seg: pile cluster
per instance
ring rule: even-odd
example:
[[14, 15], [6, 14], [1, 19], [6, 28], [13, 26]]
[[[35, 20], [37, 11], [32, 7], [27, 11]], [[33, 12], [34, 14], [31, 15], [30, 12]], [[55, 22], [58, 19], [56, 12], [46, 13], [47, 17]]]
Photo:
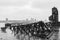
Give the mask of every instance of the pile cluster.
[[14, 34], [15, 35], [19, 33], [22, 35], [22, 34], [29, 35], [31, 37], [43, 38], [47, 38], [47, 36], [49, 36], [53, 29], [51, 29], [52, 26], [48, 23], [44, 23], [43, 21], [39, 21], [39, 22], [32, 23], [23, 25], [16, 25], [8, 24], [10, 23], [5, 24], [5, 27], [0, 29], [3, 29], [1, 30], [5, 32], [5, 31], [8, 27]]

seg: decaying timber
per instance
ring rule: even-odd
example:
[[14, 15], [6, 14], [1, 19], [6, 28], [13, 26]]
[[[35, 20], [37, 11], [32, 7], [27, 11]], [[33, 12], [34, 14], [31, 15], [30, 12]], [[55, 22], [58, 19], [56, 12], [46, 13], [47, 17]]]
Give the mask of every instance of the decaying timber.
[[19, 25], [14, 25], [16, 24], [13, 25], [8, 23], [4, 25], [6, 26], [2, 28], [1, 28], [3, 32], [7, 33], [6, 32], [5, 30], [8, 28], [13, 32], [14, 32], [14, 35], [17, 35], [19, 32], [22, 36], [22, 34], [28, 35], [32, 37], [43, 38], [50, 38], [50, 37], [53, 33], [52, 34], [53, 30], [51, 27], [51, 25], [47, 25], [49, 24], [42, 22], [44, 21], [40, 21], [38, 22], [33, 23], [22, 25], [23, 24]]

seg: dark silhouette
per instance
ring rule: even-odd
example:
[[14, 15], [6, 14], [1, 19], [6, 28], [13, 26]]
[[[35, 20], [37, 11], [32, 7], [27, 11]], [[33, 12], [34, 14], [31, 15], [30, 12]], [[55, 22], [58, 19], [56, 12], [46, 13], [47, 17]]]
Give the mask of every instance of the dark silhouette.
[[[55, 27], [54, 26], [60, 26], [59, 23], [60, 25], [60, 22], [58, 22], [58, 11], [56, 7], [52, 8], [52, 14], [49, 18], [50, 22], [43, 23], [45, 22], [41, 21], [40, 21], [28, 24], [21, 24], [17, 25], [19, 24], [15, 25], [17, 24], [11, 25], [13, 24], [7, 23], [6, 22], [5, 27], [1, 28], [3, 32], [6, 32], [6, 29], [8, 28], [14, 33], [14, 37], [15, 36], [20, 33], [21, 35], [24, 34], [29, 36], [32, 37], [45, 38], [43, 39], [48, 38], [48, 39], [52, 36], [49, 36], [53, 34], [51, 34], [55, 29], [54, 30]], [[30, 34], [31, 34], [31, 35], [30, 36]]]

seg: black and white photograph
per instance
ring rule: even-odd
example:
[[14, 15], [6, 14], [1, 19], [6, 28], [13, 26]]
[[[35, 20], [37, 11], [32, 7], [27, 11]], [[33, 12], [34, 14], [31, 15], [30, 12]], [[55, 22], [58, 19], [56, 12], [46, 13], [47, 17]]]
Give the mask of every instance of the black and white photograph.
[[0, 0], [0, 40], [60, 40], [60, 0]]

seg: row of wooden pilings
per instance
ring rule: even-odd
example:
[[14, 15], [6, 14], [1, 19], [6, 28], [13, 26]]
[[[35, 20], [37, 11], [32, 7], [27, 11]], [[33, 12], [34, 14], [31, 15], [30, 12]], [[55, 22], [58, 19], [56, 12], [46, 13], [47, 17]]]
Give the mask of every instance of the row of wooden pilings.
[[[35, 29], [35, 27], [37, 27], [36, 29], [39, 29], [39, 33], [43, 29], [43, 31], [42, 32], [44, 32], [44, 33], [41, 34], [40, 36], [43, 36], [44, 37], [42, 34], [44, 34], [45, 35], [46, 33], [45, 32], [48, 32], [50, 36], [52, 32], [51, 32], [52, 30], [49, 29], [50, 27], [46, 26], [43, 22], [31, 23], [32, 24], [24, 25], [22, 26], [22, 29], [20, 30], [21, 27], [20, 26], [11, 26], [11, 24], [8, 23], [7, 24], [6, 23], [4, 28], [1, 28], [2, 29], [2, 31], [7, 32], [5, 31], [8, 27], [14, 34], [16, 38], [19, 40], [45, 40], [45, 38], [37, 37], [37, 35], [36, 36], [32, 36], [31, 33], [28, 34], [28, 33], [25, 32], [29, 31], [30, 28], [27, 27], [32, 27], [31, 30], [35, 31], [34, 29]], [[28, 30], [24, 31], [25, 29], [28, 29]], [[18, 32], [17, 35], [16, 32]], [[48, 40], [47, 38], [46, 40]], [[24, 27], [24, 30], [23, 30]], [[46, 31], [45, 28], [46, 28]], [[47, 36], [44, 36], [47, 37]], [[34, 34], [34, 32], [33, 33]], [[16, 28], [16, 29], [15, 29]], [[40, 28], [40, 29], [39, 29]], [[36, 30], [37, 31], [37, 30]], [[45, 31], [44, 30], [45, 30]], [[19, 32], [18, 32], [19, 31]], [[50, 32], [49, 31], [50, 31]], [[45, 34], [44, 33], [45, 33]], [[48, 37], [49, 37], [49, 36]]]

